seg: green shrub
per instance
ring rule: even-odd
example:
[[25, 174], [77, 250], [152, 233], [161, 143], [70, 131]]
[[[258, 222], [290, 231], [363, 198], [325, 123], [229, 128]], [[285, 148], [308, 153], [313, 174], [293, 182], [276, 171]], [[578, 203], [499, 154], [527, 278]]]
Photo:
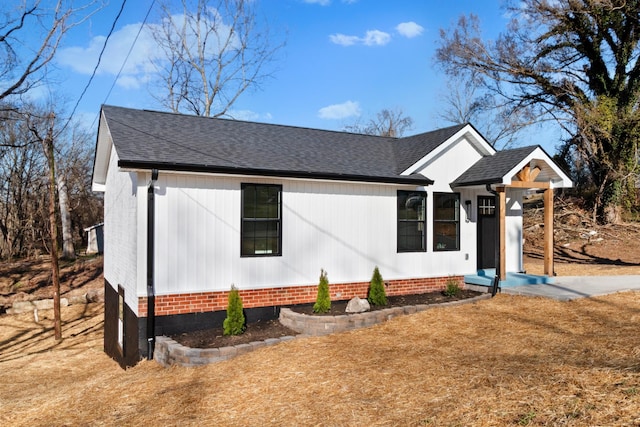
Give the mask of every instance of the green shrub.
[[443, 292], [444, 295], [448, 297], [454, 297], [458, 295], [460, 293], [461, 289], [458, 283], [455, 279], [451, 278], [450, 277], [447, 281], [445, 290]]
[[326, 272], [322, 268], [321, 270], [316, 301], [313, 307], [313, 311], [316, 313], [325, 313], [330, 310], [331, 306], [331, 302], [329, 290], [329, 284]]
[[371, 305], [382, 306], [387, 305], [386, 293], [383, 280], [380, 274], [378, 267], [376, 266], [373, 273], [368, 292], [368, 300]]
[[239, 335], [243, 333], [245, 329], [245, 318], [243, 312], [243, 305], [242, 300], [236, 287], [232, 284], [231, 290], [228, 296], [227, 316], [223, 323], [224, 335]]

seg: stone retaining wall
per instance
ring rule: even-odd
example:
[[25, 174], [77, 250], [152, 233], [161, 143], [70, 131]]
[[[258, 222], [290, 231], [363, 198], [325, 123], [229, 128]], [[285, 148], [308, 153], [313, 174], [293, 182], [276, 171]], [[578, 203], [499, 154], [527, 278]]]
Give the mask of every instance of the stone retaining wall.
[[246, 344], [241, 344], [234, 346], [215, 348], [208, 348], [204, 349], [187, 347], [166, 336], [157, 336], [154, 354], [154, 359], [165, 368], [174, 365], [189, 367], [199, 366], [222, 361], [227, 360], [239, 355], [250, 352], [256, 349], [295, 339], [295, 336], [287, 336], [279, 338], [272, 338], [262, 341], [257, 341]]
[[[41, 299], [43, 300], [23, 301], [15, 301], [6, 311], [7, 314], [18, 314], [32, 312], [35, 310], [44, 310], [53, 309], [53, 299]], [[104, 289], [95, 289], [83, 294], [73, 295], [60, 299], [60, 306], [65, 307], [69, 305], [84, 304], [92, 302], [104, 302]]]
[[326, 316], [308, 315], [295, 312], [288, 308], [282, 308], [280, 314], [280, 322], [285, 326], [301, 334], [316, 336], [347, 331], [370, 326], [381, 323], [401, 315], [410, 314], [438, 307], [443, 307], [463, 304], [475, 302], [482, 299], [486, 299], [491, 297], [488, 293], [477, 297], [448, 302], [437, 304], [424, 304], [411, 306], [397, 307], [361, 313], [335, 316]]
[[[311, 316], [295, 312], [287, 308], [282, 308], [280, 314], [280, 322], [285, 326], [301, 334], [297, 337], [325, 335], [336, 332], [341, 332], [369, 326], [384, 322], [398, 316], [427, 310], [431, 308], [464, 304], [490, 298], [489, 293], [478, 297], [437, 304], [429, 304], [391, 308], [363, 313], [334, 316]], [[202, 349], [187, 347], [166, 336], [157, 336], [156, 341], [154, 359], [165, 368], [174, 365], [189, 367], [199, 366], [230, 359], [234, 357], [260, 348], [295, 339], [296, 336], [287, 336], [279, 338], [275, 338], [227, 347]]]

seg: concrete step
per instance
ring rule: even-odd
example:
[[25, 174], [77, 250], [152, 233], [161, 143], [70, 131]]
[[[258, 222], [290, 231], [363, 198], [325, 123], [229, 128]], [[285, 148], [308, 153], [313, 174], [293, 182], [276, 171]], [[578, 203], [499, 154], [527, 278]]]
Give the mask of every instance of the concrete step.
[[[550, 284], [555, 283], [555, 278], [546, 276], [535, 275], [523, 273], [518, 273], [508, 272], [506, 279], [501, 281], [499, 286], [503, 288], [508, 287], [513, 287], [525, 285]], [[483, 269], [485, 270], [480, 270], [475, 274], [465, 275], [464, 278], [465, 283], [474, 285], [491, 287], [495, 276], [495, 269]]]

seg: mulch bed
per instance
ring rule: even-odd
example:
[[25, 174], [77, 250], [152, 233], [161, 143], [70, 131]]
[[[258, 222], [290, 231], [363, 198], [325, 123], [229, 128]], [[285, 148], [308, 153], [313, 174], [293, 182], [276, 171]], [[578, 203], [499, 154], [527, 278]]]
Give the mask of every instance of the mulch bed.
[[[278, 320], [262, 320], [248, 324], [244, 333], [237, 336], [224, 336], [222, 328], [213, 328], [178, 334], [169, 337], [185, 346], [193, 348], [215, 348], [249, 343], [255, 341], [263, 341], [269, 338], [277, 338], [298, 335], [296, 332], [282, 325]], [[370, 311], [374, 311], [388, 308], [424, 304], [436, 304], [476, 297], [482, 293], [468, 290], [461, 290], [457, 296], [446, 296], [441, 292], [434, 292], [419, 294], [387, 297], [388, 302], [387, 306], [372, 306]], [[332, 301], [331, 308], [327, 313], [321, 314], [313, 313], [313, 304], [298, 305], [289, 307], [296, 312], [310, 315], [327, 316], [333, 316], [347, 314], [345, 311], [348, 301]]]

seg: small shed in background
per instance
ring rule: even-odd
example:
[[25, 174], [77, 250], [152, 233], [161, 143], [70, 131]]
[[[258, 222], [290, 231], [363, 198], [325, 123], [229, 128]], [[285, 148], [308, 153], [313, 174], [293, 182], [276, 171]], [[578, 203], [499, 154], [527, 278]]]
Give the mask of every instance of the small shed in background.
[[88, 254], [103, 253], [104, 245], [103, 231], [104, 223], [100, 223], [84, 229], [85, 232], [87, 232], [87, 246], [86, 253]]

